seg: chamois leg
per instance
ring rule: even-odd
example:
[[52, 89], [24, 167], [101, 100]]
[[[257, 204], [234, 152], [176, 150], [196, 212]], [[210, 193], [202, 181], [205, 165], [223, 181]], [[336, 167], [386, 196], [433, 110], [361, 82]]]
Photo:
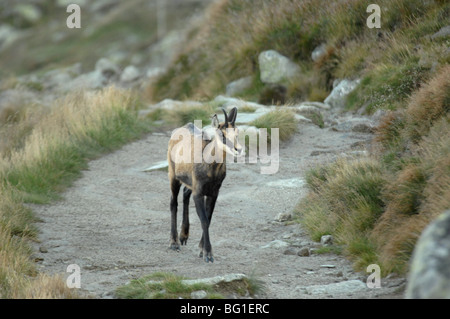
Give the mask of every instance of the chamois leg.
[[199, 216], [203, 232], [202, 239], [203, 237], [203, 244], [201, 248], [202, 250], [199, 256], [204, 258], [205, 262], [212, 262], [214, 261], [212, 253], [212, 250], [209, 237], [209, 220], [206, 213], [204, 196], [195, 194], [194, 196], [194, 200], [198, 216]]
[[170, 248], [173, 250], [179, 250], [180, 248], [180, 244], [178, 239], [177, 226], [177, 211], [178, 203], [177, 199], [181, 184], [178, 180], [174, 179], [171, 182], [171, 190], [172, 194], [170, 203], [171, 217], [171, 241]]
[[[207, 196], [206, 199], [205, 206], [206, 210], [206, 214], [208, 221], [208, 228], [209, 228], [211, 221], [213, 213], [215, 206], [216, 201], [218, 196], [218, 194], [216, 194], [212, 196]], [[200, 241], [199, 246], [202, 250], [203, 246], [204, 239], [202, 234], [202, 237]], [[201, 258], [203, 255], [201, 250], [200, 255]]]
[[180, 239], [181, 245], [186, 245], [189, 235], [189, 202], [192, 191], [188, 188], [184, 186], [183, 195], [183, 216], [181, 230], [180, 235]]

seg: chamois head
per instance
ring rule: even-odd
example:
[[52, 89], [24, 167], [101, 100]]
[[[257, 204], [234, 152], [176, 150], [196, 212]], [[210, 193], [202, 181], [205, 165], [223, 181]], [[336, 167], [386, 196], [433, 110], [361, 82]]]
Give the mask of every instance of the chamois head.
[[237, 108], [235, 107], [229, 112], [228, 116], [224, 109], [222, 109], [225, 118], [225, 122], [219, 123], [216, 113], [212, 118], [212, 122], [211, 126], [215, 129], [215, 137], [217, 141], [217, 145], [225, 152], [229, 154], [234, 156], [238, 156], [243, 155], [243, 149], [238, 140], [239, 131], [237, 127], [236, 129], [235, 123], [237, 115]]

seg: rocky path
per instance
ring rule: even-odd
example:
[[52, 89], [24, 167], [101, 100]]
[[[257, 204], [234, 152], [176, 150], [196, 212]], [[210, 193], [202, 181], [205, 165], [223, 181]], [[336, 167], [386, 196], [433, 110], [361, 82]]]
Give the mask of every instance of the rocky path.
[[162, 133], [151, 134], [112, 153], [90, 163], [83, 175], [64, 195], [64, 199], [50, 205], [32, 206], [41, 221], [39, 225], [41, 242], [36, 245], [36, 254], [42, 259], [38, 266], [41, 271], [66, 275], [67, 265], [78, 264], [81, 270], [81, 290], [97, 298], [114, 298], [113, 290], [131, 279], [159, 271], [172, 272], [190, 278], [201, 278], [236, 273], [253, 275], [264, 282], [264, 291], [259, 298], [368, 298], [401, 297], [404, 280], [400, 278], [382, 279], [382, 288], [370, 290], [366, 285], [367, 273], [355, 273], [345, 257], [332, 254], [313, 254], [303, 257], [296, 254], [303, 248], [312, 248], [316, 246], [298, 224], [282, 222], [276, 219], [282, 214], [289, 214], [307, 190], [302, 177], [308, 168], [320, 162], [328, 161], [341, 154], [355, 152], [354, 147], [370, 139], [371, 135], [354, 129], [353, 121], [336, 117], [333, 127], [321, 129], [310, 123], [301, 123], [295, 137], [280, 146], [280, 165], [278, 173], [271, 175], [260, 175], [260, 164], [228, 164], [227, 177], [223, 183], [211, 224], [210, 232], [215, 261], [208, 264], [198, 257], [198, 242], [201, 236], [201, 228], [191, 200], [191, 228], [189, 242], [179, 253], [169, 250], [169, 236], [170, 224], [169, 201], [170, 195], [167, 174], [163, 169], [144, 173], [145, 168], [165, 159], [169, 135]]

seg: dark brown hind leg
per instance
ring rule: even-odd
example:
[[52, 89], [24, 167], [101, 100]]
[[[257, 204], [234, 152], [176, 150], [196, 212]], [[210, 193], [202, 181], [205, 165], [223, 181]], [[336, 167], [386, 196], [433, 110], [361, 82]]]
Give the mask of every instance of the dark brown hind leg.
[[173, 250], [180, 250], [180, 243], [178, 239], [177, 226], [177, 211], [178, 203], [177, 199], [181, 184], [178, 180], [174, 179], [172, 179], [170, 184], [171, 188], [171, 192], [172, 194], [170, 203], [171, 219], [171, 237], [170, 248]]
[[181, 245], [186, 245], [189, 235], [189, 202], [192, 191], [188, 188], [184, 186], [183, 193], [183, 216], [181, 229], [180, 236], [180, 241]]

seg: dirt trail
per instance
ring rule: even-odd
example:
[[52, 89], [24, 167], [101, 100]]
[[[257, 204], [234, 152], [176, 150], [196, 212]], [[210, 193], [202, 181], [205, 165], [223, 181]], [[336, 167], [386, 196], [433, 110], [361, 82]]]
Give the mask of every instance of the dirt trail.
[[165, 159], [169, 134], [154, 133], [115, 152], [90, 162], [88, 170], [83, 172], [83, 176], [64, 194], [64, 199], [56, 203], [41, 206], [33, 205], [33, 209], [42, 222], [37, 225], [41, 229], [40, 243], [36, 245], [36, 255], [44, 259], [38, 265], [41, 271], [66, 275], [66, 269], [69, 264], [78, 264], [81, 269], [81, 289], [97, 298], [111, 298], [115, 288], [137, 278], [157, 271], [172, 272], [191, 278], [201, 278], [232, 273], [253, 274], [265, 283], [263, 298], [364, 298], [401, 297], [402, 279], [382, 279], [382, 289], [339, 290], [333, 293], [306, 293], [305, 287], [316, 285], [325, 285], [357, 279], [366, 283], [367, 273], [353, 273], [350, 262], [343, 257], [332, 254], [313, 254], [308, 257], [285, 254], [286, 248], [315, 245], [298, 224], [287, 225], [274, 220], [279, 213], [290, 213], [307, 190], [303, 182], [303, 176], [307, 168], [319, 162], [329, 160], [342, 152], [351, 152], [351, 146], [371, 138], [370, 134], [353, 132], [349, 130], [339, 131], [329, 128], [321, 129], [312, 124], [299, 124], [299, 131], [291, 140], [280, 147], [280, 167], [278, 173], [273, 175], [260, 175], [260, 164], [228, 164], [227, 177], [222, 186], [210, 228], [211, 239], [215, 261], [208, 264], [198, 257], [198, 245], [201, 235], [200, 225], [192, 200], [190, 211], [191, 228], [189, 242], [179, 253], [168, 249], [170, 225], [169, 200], [170, 195], [166, 171], [142, 172], [154, 163]]

